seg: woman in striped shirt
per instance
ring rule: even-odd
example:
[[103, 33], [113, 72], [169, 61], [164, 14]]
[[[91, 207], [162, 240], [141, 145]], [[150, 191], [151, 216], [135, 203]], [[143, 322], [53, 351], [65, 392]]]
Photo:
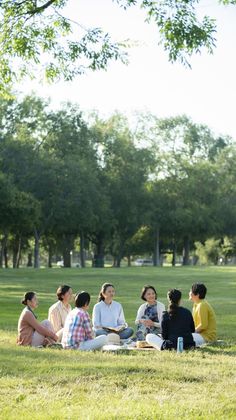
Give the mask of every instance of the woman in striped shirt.
[[69, 312], [70, 312], [72, 308], [71, 307], [70, 302], [72, 299], [73, 295], [71, 287], [67, 285], [61, 285], [57, 290], [57, 292], [58, 302], [54, 303], [49, 309], [48, 315], [48, 319], [51, 323], [55, 332], [56, 333], [58, 337], [58, 341], [61, 342], [63, 331], [64, 325]]

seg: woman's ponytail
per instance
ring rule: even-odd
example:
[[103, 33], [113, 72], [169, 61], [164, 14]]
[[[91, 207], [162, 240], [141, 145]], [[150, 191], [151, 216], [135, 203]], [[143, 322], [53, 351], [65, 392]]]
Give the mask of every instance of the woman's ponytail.
[[27, 301], [30, 300], [32, 300], [36, 293], [34, 292], [29, 291], [31, 292], [26, 292], [23, 299], [22, 299], [21, 303], [26, 306], [27, 305]]
[[98, 302], [104, 301], [105, 299], [103, 295], [106, 291], [108, 287], [110, 287], [114, 288], [114, 286], [112, 284], [108, 283], [104, 283], [102, 286], [98, 296]]
[[172, 318], [176, 316], [179, 305], [180, 299], [181, 301], [182, 294], [179, 290], [175, 289], [168, 290], [167, 297], [169, 301], [168, 311], [170, 318]]

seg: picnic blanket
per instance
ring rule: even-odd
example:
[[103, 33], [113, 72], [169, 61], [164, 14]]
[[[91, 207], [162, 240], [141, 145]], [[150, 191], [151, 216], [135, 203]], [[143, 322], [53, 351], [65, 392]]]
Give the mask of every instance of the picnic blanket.
[[125, 345], [117, 345], [107, 344], [109, 345], [105, 345], [102, 347], [102, 351], [112, 352], [129, 351], [154, 351], [157, 349], [153, 348], [138, 348], [133, 346]]

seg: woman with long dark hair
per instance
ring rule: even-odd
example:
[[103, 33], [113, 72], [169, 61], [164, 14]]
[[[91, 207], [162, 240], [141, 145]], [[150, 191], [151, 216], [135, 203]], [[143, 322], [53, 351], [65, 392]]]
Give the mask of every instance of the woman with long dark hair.
[[133, 333], [133, 329], [129, 328], [125, 320], [123, 309], [121, 304], [113, 300], [115, 294], [115, 290], [113, 285], [109, 283], [104, 283], [101, 288], [98, 299], [98, 303], [94, 306], [93, 311], [93, 325], [96, 336], [106, 334], [106, 336], [110, 332], [117, 333], [121, 339], [126, 339], [130, 337]]
[[193, 318], [191, 312], [187, 309], [180, 306], [181, 299], [182, 295], [180, 291], [176, 289], [172, 289], [168, 291], [167, 296], [169, 303], [168, 310], [163, 313], [161, 324], [161, 337], [153, 334], [148, 334], [146, 337], [146, 341], [151, 345], [159, 350], [177, 349], [177, 345], [178, 337], [183, 337], [183, 345], [184, 349], [195, 347], [195, 343], [193, 340], [192, 334], [195, 330]]
[[55, 333], [51, 324], [48, 320], [45, 320], [40, 323], [37, 318], [34, 312], [38, 305], [38, 301], [36, 293], [31, 291], [25, 293], [24, 298], [21, 303], [25, 306], [20, 316], [18, 323], [18, 336], [17, 341], [18, 345], [28, 346], [33, 346], [35, 347], [53, 343], [57, 341], [58, 337]]

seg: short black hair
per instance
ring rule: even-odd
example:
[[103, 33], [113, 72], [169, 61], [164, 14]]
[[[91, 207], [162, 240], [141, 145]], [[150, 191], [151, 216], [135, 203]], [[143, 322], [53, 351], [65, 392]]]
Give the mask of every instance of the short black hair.
[[195, 295], [199, 295], [199, 299], [204, 299], [206, 295], [207, 291], [207, 289], [205, 285], [200, 283], [194, 283], [191, 288], [192, 293]]
[[145, 297], [144, 297], [148, 289], [152, 289], [154, 291], [155, 295], [155, 299], [157, 299], [157, 293], [154, 287], [150, 285], [145, 285], [142, 290], [141, 292], [141, 296], [140, 296], [142, 300], [146, 301]]
[[62, 301], [63, 300], [63, 296], [71, 289], [71, 287], [67, 285], [61, 285], [57, 290], [56, 295], [57, 293], [58, 300]]
[[75, 306], [79, 308], [80, 308], [84, 306], [89, 304], [90, 302], [90, 296], [88, 292], [83, 291], [78, 293], [77, 293], [75, 297]]

